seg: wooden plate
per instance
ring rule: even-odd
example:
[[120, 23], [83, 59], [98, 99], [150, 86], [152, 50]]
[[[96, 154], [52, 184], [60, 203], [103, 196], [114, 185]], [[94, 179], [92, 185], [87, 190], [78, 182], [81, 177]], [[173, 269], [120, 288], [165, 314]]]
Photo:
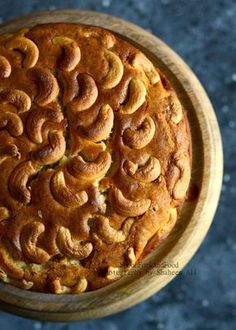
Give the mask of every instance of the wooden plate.
[[[180, 220], [169, 237], [158, 249], [148, 256], [136, 270], [114, 283], [96, 291], [74, 295], [59, 295], [30, 292], [0, 282], [0, 308], [22, 316], [43, 320], [53, 320], [58, 321], [91, 319], [105, 316], [128, 308], [142, 301], [158, 291], [174, 278], [175, 274], [168, 274], [168, 269], [180, 271], [192, 257], [200, 245], [206, 234], [212, 221], [217, 205], [221, 188], [223, 162], [221, 138], [216, 118], [210, 102], [202, 86], [188, 66], [184, 63], [182, 59], [160, 40], [139, 27], [121, 19], [98, 13], [74, 10], [61, 10], [35, 13], [15, 19], [0, 26], [0, 34], [41, 23], [56, 22], [75, 22], [101, 26], [121, 35], [125, 39], [139, 48], [162, 70], [174, 87], [182, 103], [187, 110], [192, 137], [193, 147], [192, 185], [199, 190], [199, 195], [184, 204]], [[160, 264], [164, 265], [164, 262], [168, 265], [160, 275]]]

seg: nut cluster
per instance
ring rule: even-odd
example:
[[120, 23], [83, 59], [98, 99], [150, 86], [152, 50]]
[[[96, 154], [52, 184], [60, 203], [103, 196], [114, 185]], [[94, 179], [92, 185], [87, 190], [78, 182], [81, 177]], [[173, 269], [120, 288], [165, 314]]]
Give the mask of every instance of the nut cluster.
[[167, 236], [176, 223], [178, 210], [185, 198], [190, 178], [190, 140], [185, 116], [180, 102], [164, 77], [141, 52], [103, 29], [72, 24], [46, 24], [0, 37], [0, 236], [0, 276], [2, 280], [24, 289], [58, 293], [78, 293], [99, 288], [120, 277], [138, 262]]

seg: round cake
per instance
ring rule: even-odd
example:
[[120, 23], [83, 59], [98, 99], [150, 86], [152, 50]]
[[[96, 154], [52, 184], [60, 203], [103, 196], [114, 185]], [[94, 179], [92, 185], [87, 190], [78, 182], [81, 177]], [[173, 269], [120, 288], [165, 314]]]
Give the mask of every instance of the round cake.
[[2, 281], [27, 290], [56, 293], [78, 293], [98, 289], [120, 278], [135, 266], [167, 237], [175, 225], [188, 189], [191, 173], [191, 141], [186, 114], [175, 92], [165, 77], [140, 50], [105, 29], [85, 25], [57, 23], [41, 25], [0, 36], [0, 261], [0, 277]]

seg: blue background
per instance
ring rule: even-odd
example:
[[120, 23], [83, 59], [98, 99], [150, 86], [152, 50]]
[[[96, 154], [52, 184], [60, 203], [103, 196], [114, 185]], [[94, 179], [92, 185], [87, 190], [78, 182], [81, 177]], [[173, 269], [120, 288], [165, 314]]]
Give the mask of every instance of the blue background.
[[[181, 55], [197, 75], [207, 91], [213, 103], [220, 124], [224, 145], [225, 167], [224, 181], [220, 203], [214, 222], [208, 235], [198, 252], [185, 269], [184, 275], [178, 277], [160, 292], [144, 302], [131, 309], [116, 315], [95, 321], [67, 323], [56, 323], [31, 321], [2, 312], [0, 312], [0, 329], [5, 330], [17, 329], [72, 330], [76, 329], [85, 330], [99, 329], [108, 330], [128, 329], [133, 330], [159, 329], [172, 330], [213, 330], [217, 329], [224, 330], [236, 329], [236, 206], [236, 106], [236, 1], [232, 0], [126, 0], [122, 1], [108, 0], [89, 0], [85, 1], [69, 0], [48, 1], [12, 0], [0, 0], [0, 19], [4, 21], [14, 16], [37, 10], [64, 8], [79, 8], [100, 11], [118, 16], [136, 23], [148, 30], [162, 39]], [[187, 270], [195, 270], [194, 276], [187, 274]]]

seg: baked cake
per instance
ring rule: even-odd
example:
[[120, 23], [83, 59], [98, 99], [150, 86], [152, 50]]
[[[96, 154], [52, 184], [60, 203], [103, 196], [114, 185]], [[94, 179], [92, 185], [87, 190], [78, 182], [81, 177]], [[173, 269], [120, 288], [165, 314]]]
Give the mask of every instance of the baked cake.
[[179, 211], [186, 197], [191, 171], [190, 136], [185, 112], [172, 87], [162, 74], [140, 50], [104, 29], [82, 25], [58, 23], [41, 25], [0, 36], [0, 240], [0, 276], [3, 281], [27, 290], [56, 293], [78, 293], [97, 289], [115, 281], [137, 264], [167, 236], [175, 225]]

